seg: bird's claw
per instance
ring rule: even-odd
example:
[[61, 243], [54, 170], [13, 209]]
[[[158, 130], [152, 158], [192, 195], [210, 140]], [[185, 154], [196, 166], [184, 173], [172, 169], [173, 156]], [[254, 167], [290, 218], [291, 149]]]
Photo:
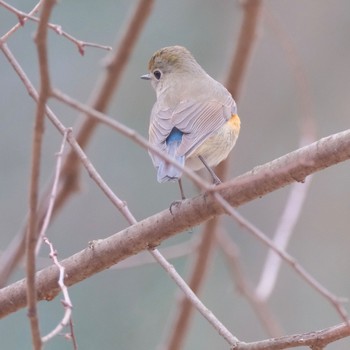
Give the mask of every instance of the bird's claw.
[[176, 207], [180, 206], [182, 202], [182, 200], [177, 200], [173, 201], [170, 205], [169, 210], [172, 215], [174, 215], [173, 210], [174, 205]]

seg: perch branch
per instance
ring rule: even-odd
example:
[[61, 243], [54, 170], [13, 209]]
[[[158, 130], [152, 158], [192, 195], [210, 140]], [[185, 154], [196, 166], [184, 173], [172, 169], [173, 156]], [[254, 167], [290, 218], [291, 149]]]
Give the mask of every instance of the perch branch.
[[[199, 224], [215, 216], [225, 213], [226, 209], [215, 199], [207, 193], [192, 198], [184, 201], [173, 210], [173, 216], [167, 209], [121, 231], [107, 238], [91, 242], [87, 248], [60, 262], [67, 270], [66, 286], [70, 286], [77, 283], [96, 273], [106, 269], [120, 261], [143, 250], [159, 245], [163, 240]], [[350, 129], [342, 132], [323, 138], [312, 144], [304, 147], [256, 168], [251, 171], [225, 183], [217, 186], [218, 192], [231, 206], [237, 207], [306, 177], [311, 174], [349, 159], [350, 155]], [[0, 318], [26, 306], [25, 280], [21, 280], [0, 290]], [[37, 286], [38, 300], [50, 299], [56, 296], [59, 291], [56, 278], [57, 270], [54, 265], [37, 272]]]

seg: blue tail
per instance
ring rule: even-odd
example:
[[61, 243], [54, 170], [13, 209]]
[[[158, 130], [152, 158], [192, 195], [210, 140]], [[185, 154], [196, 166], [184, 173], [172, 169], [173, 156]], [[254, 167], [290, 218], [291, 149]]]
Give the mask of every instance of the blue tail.
[[[179, 164], [184, 165], [185, 161], [185, 156], [176, 156], [177, 149], [181, 143], [183, 134], [180, 130], [174, 127], [170, 133], [166, 140], [166, 150], [168, 155], [179, 163]], [[180, 178], [182, 174], [181, 170], [161, 159], [161, 162], [158, 168], [157, 177], [158, 182], [174, 181]]]

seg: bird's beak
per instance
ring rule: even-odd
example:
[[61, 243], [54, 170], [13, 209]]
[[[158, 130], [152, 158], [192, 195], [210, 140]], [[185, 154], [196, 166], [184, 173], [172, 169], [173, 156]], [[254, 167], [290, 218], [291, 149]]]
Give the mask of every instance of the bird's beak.
[[143, 75], [139, 78], [146, 80], [150, 80], [151, 79], [151, 75], [149, 73], [144, 75]]

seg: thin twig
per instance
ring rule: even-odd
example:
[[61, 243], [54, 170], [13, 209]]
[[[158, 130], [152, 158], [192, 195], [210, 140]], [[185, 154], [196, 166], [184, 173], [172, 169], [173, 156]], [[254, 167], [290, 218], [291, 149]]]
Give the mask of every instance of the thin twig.
[[[195, 248], [191, 241], [187, 241], [162, 248], [162, 253], [164, 257], [168, 260], [172, 260], [193, 254], [195, 250]], [[148, 252], [143, 252], [131, 257], [126, 260], [122, 261], [116, 265], [112, 266], [111, 269], [125, 269], [138, 267], [156, 263], [153, 257], [148, 254]]]
[[57, 326], [48, 334], [42, 338], [42, 344], [48, 341], [57, 335], [61, 332], [63, 328], [67, 326], [71, 319], [72, 309], [72, 304], [69, 295], [68, 290], [64, 283], [65, 272], [65, 268], [60, 264], [57, 258], [57, 253], [52, 244], [49, 240], [46, 235], [46, 231], [50, 223], [53, 208], [57, 192], [62, 163], [62, 160], [65, 144], [66, 146], [67, 136], [72, 130], [68, 128], [64, 134], [60, 149], [57, 154], [57, 158], [55, 174], [51, 193], [46, 215], [42, 226], [37, 245], [36, 254], [40, 250], [41, 241], [43, 241], [49, 246], [50, 250], [50, 256], [56, 266], [58, 267], [59, 271], [58, 285], [59, 285], [63, 295], [64, 299], [62, 302], [65, 310], [64, 316]]
[[[79, 40], [64, 31], [60, 25], [48, 23], [48, 28], [52, 29], [59, 35], [64, 37], [76, 45], [81, 55], [84, 55], [84, 47], [92, 47], [110, 51], [112, 47], [95, 43], [86, 42], [81, 40]], [[21, 11], [1, 0], [0, 1], [0, 6], [2, 6], [17, 16], [19, 20], [19, 26], [23, 26], [26, 20], [30, 20], [38, 23], [40, 19], [34, 16], [33, 15], [32, 11], [28, 14]], [[14, 30], [11, 30], [1, 37], [0, 41], [6, 42], [11, 34], [13, 34]], [[40, 2], [39, 4], [35, 7], [39, 6]]]
[[57, 191], [62, 162], [62, 158], [67, 139], [67, 135], [72, 131], [68, 128], [64, 134], [60, 149], [57, 154], [57, 158], [55, 174], [51, 193], [46, 215], [41, 230], [38, 240], [36, 250], [36, 255], [40, 248], [40, 244], [42, 240], [49, 246], [50, 250], [50, 256], [54, 263], [59, 269], [59, 274], [58, 283], [60, 287], [64, 297], [63, 303], [65, 310], [64, 316], [58, 325], [47, 335], [41, 338], [43, 344], [61, 332], [62, 329], [67, 326], [67, 325], [71, 319], [72, 308], [72, 304], [69, 295], [68, 290], [64, 283], [65, 271], [64, 267], [60, 264], [57, 258], [57, 254], [52, 244], [49, 240], [46, 235], [46, 231], [49, 225], [54, 204], [57, 193]]
[[62, 165], [62, 159], [64, 150], [67, 140], [67, 136], [73, 129], [67, 129], [63, 136], [63, 137], [60, 149], [57, 155], [56, 169], [55, 170], [52, 188], [46, 214], [39, 234], [38, 239], [36, 250], [36, 255], [38, 255], [43, 237], [44, 237], [51, 221], [52, 213], [55, 201], [57, 194], [58, 187], [60, 174]]
[[62, 26], [54, 24], [49, 24], [49, 27], [53, 29], [57, 34], [62, 36], [64, 37], [76, 45], [80, 54], [84, 55], [85, 51], [85, 47], [97, 48], [100, 49], [110, 51], [112, 50], [112, 47], [110, 46], [84, 41], [77, 39], [73, 36], [62, 30]]
[[55, 2], [54, 0], [45, 0], [43, 6], [38, 27], [35, 38], [38, 53], [40, 77], [40, 90], [36, 114], [32, 147], [32, 157], [30, 183], [29, 213], [29, 222], [26, 243], [26, 262], [28, 315], [30, 322], [33, 347], [37, 350], [42, 349], [42, 344], [40, 334], [36, 303], [37, 302], [35, 273], [36, 271], [35, 251], [38, 237], [37, 232], [37, 210], [39, 185], [42, 143], [44, 128], [45, 110], [46, 102], [48, 98], [50, 89], [50, 82], [48, 69], [47, 50], [47, 24]]
[[46, 336], [42, 337], [42, 342], [44, 343], [48, 341], [57, 335], [68, 325], [71, 320], [72, 310], [72, 305], [70, 297], [68, 291], [68, 289], [64, 282], [65, 274], [65, 269], [59, 262], [57, 257], [57, 253], [52, 244], [45, 235], [43, 239], [45, 243], [49, 246], [50, 250], [50, 256], [59, 270], [58, 284], [62, 292], [64, 298], [62, 301], [63, 307], [64, 305], [65, 312], [63, 317], [56, 327], [49, 333]]
[[[75, 335], [73, 322], [71, 317], [69, 322], [70, 324], [70, 332], [69, 337], [72, 341], [73, 345], [73, 349], [75, 350], [79, 350], [78, 349], [77, 341]], [[66, 337], [68, 337], [67, 335]]]
[[234, 336], [231, 333], [212, 313], [201, 301], [183, 279], [179, 276], [177, 272], [171, 264], [167, 262], [158, 250], [150, 250], [150, 252], [158, 262], [171, 277], [183, 292], [184, 290], [186, 297], [190, 299], [191, 303], [207, 320], [229, 344], [233, 346], [236, 345], [239, 340]]
[[[18, 23], [12, 27], [9, 31], [0, 38], [0, 47], [3, 43], [7, 42], [6, 41], [9, 37], [11, 35], [24, 25], [24, 24], [28, 19], [29, 18], [24, 18], [20, 19], [19, 17], [19, 23]], [[28, 14], [30, 16], [34, 15], [40, 8], [41, 7], [44, 0], [40, 0]], [[3, 1], [1, 1], [0, 5], [3, 5], [5, 8]], [[5, 4], [8, 6], [11, 6], [7, 4]]]

